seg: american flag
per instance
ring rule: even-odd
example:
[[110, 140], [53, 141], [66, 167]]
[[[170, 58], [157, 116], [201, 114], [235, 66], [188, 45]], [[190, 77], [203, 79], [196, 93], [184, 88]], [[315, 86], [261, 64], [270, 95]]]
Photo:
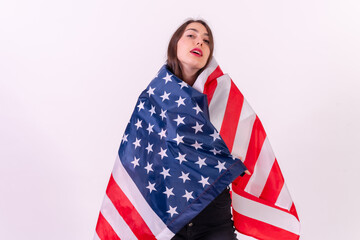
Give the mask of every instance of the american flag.
[[175, 76], [164, 66], [141, 94], [123, 136], [119, 150], [102, 205], [99, 216], [94, 239], [169, 239], [200, 212], [220, 193], [239, 176], [243, 174], [246, 168], [241, 160], [232, 155], [219, 133], [209, 119], [207, 96], [186, 84]]
[[229, 76], [223, 73], [214, 57], [207, 68], [203, 71], [192, 87], [207, 95], [209, 106], [209, 113], [211, 121], [222, 137], [232, 155], [239, 157], [243, 160], [245, 165], [252, 174], [251, 176], [246, 175], [235, 180], [232, 184], [232, 200], [234, 224], [237, 230], [243, 234], [251, 236], [257, 239], [274, 240], [283, 239], [292, 240], [299, 239], [300, 235], [300, 222], [295, 207], [288, 190], [276, 159], [269, 142], [268, 138], [258, 117], [248, 103]]

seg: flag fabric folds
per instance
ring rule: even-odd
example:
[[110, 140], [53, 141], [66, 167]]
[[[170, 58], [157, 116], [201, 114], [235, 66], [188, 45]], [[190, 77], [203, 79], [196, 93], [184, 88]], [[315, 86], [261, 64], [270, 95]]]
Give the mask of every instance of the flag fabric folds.
[[223, 73], [216, 61], [212, 59], [209, 65], [199, 76], [192, 87], [207, 95], [209, 106], [209, 113], [211, 122], [219, 132], [226, 144], [229, 150], [233, 155], [242, 159], [245, 165], [252, 174], [251, 176], [246, 175], [233, 181], [232, 186], [232, 201], [234, 224], [236, 228], [240, 233], [251, 236], [257, 239], [274, 240], [283, 239], [292, 240], [299, 239], [300, 233], [300, 222], [295, 207], [288, 190], [276, 159], [264, 129], [259, 119], [242, 94], [228, 75]]
[[123, 136], [115, 163], [101, 208], [96, 228], [94, 239], [169, 239], [178, 231], [206, 207], [211, 201], [236, 179], [243, 174], [246, 168], [242, 161], [230, 152], [225, 140], [219, 132], [209, 117], [207, 94], [189, 86], [170, 72], [164, 65], [158, 74], [141, 94]]

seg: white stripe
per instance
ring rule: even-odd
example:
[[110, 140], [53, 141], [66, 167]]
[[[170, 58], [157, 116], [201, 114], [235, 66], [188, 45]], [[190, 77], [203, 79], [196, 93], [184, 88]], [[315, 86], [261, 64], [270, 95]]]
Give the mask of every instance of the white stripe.
[[95, 230], [95, 232], [93, 240], [101, 240], [97, 234]]
[[239, 158], [243, 161], [245, 160], [251, 135], [254, 122], [256, 118], [256, 114], [255, 113], [246, 100], [244, 99], [240, 117], [237, 128], [235, 137], [232, 151], [232, 155], [233, 155]]
[[170, 239], [175, 235], [167, 227], [164, 223], [158, 216], [151, 208], [148, 204], [123, 166], [118, 156], [117, 156], [112, 174], [113, 174], [114, 179], [119, 186], [137, 210], [151, 231], [157, 239]]
[[275, 160], [275, 157], [268, 139], [266, 136], [262, 148], [257, 161], [254, 168], [254, 171], [251, 176], [245, 188], [245, 191], [257, 197], [259, 197], [262, 192], [267, 180]]
[[290, 210], [291, 207], [293, 202], [292, 201], [290, 194], [287, 187], [285, 183], [284, 184], [276, 202], [275, 205], [285, 209]]
[[209, 110], [210, 120], [211, 122], [218, 131], [220, 131], [224, 117], [229, 96], [229, 94], [231, 86], [231, 80], [229, 76], [228, 75], [224, 75], [216, 79], [218, 83], [209, 106]]
[[218, 65], [214, 57], [213, 56], [208, 65], [204, 70], [197, 78], [195, 82], [192, 87], [199, 91], [199, 92], [203, 93], [204, 89], [204, 86], [208, 78], [214, 71], [218, 66]]
[[257, 220], [277, 227], [288, 231], [298, 235], [300, 234], [300, 224], [296, 217], [290, 214], [285, 212], [251, 200], [245, 198], [233, 192], [233, 207], [235, 211], [243, 215]]
[[120, 239], [136, 239], [136, 237], [132, 231], [119, 213], [107, 195], [105, 195], [101, 209], [101, 213], [111, 226]]

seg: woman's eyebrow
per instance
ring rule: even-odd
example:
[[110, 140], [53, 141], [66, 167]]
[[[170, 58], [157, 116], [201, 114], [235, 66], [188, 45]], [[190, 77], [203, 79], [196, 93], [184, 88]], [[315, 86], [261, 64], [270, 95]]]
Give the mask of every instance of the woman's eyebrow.
[[[191, 30], [192, 30], [198, 33], [199, 31], [198, 30], [193, 28], [188, 28], [190, 29], [186, 29], [186, 31]], [[209, 34], [208, 33], [204, 33], [204, 35], [209, 36]]]

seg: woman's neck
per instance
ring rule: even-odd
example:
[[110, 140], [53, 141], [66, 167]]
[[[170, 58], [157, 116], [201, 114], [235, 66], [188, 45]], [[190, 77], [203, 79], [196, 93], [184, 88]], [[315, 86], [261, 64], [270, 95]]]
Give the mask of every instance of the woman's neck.
[[186, 82], [188, 85], [192, 86], [194, 83], [197, 77], [197, 70], [193, 70], [185, 69], [183, 67], [182, 72], [182, 80]]

